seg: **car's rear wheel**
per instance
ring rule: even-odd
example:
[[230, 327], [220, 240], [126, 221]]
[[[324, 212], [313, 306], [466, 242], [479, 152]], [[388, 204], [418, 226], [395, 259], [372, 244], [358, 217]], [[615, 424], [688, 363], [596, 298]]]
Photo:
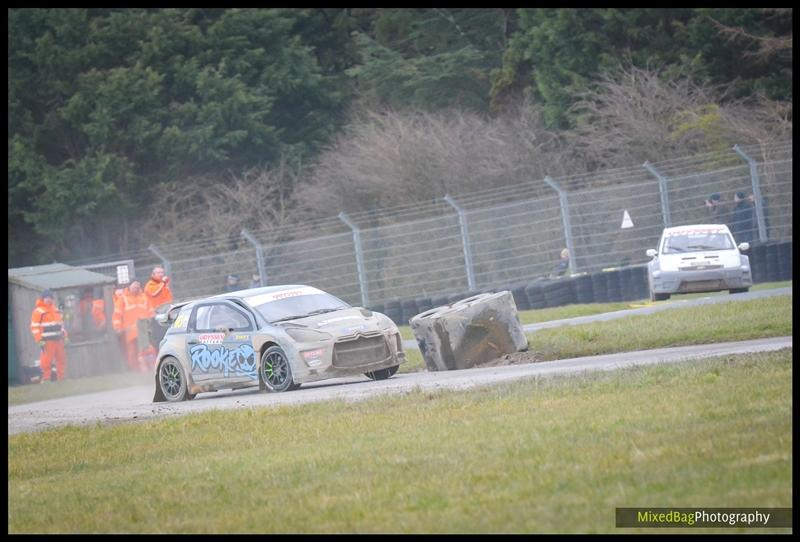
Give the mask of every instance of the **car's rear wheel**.
[[661, 301], [670, 299], [671, 294], [666, 293], [662, 294], [656, 293], [650, 291], [650, 300], [654, 302], [657, 301]]
[[158, 374], [158, 384], [162, 394], [167, 401], [174, 402], [194, 399], [195, 395], [188, 392], [188, 383], [183, 369], [179, 361], [173, 357], [167, 357], [160, 363]]
[[373, 380], [383, 380], [387, 379], [396, 373], [399, 367], [400, 366], [395, 366], [387, 368], [378, 370], [364, 373], [367, 377]]
[[278, 346], [271, 346], [262, 354], [259, 371], [261, 380], [264, 384], [267, 391], [272, 392], [284, 392], [293, 389], [294, 383], [290, 364], [288, 358], [283, 350]]
[[747, 288], [735, 288], [729, 289], [729, 294], [745, 293], [749, 291], [749, 287], [745, 287]]

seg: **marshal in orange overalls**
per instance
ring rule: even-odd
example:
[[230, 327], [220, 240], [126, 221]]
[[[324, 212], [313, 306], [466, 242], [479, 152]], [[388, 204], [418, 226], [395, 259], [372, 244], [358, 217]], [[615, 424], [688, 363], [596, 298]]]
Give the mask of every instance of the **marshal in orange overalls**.
[[31, 331], [35, 341], [41, 346], [40, 363], [42, 374], [42, 381], [51, 379], [51, 364], [55, 360], [56, 366], [57, 379], [62, 380], [65, 375], [66, 356], [64, 345], [67, 336], [61, 312], [55, 305], [53, 291], [45, 290], [37, 301], [31, 317]]

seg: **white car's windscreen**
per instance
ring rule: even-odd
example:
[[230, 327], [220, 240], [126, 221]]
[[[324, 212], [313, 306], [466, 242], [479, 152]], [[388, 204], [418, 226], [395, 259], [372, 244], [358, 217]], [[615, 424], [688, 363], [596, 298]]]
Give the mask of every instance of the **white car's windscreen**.
[[308, 288], [315, 291], [299, 291], [295, 295], [281, 296], [281, 293], [264, 295], [246, 299], [249, 304], [257, 309], [264, 317], [268, 321], [272, 323], [280, 321], [287, 320], [349, 308], [348, 304], [332, 295], [315, 289]]
[[717, 233], [711, 232], [699, 232], [695, 233], [685, 233], [670, 235], [665, 237], [662, 249], [662, 254], [669, 254], [716, 250], [727, 250], [735, 248], [731, 237], [726, 233], [721, 232]]

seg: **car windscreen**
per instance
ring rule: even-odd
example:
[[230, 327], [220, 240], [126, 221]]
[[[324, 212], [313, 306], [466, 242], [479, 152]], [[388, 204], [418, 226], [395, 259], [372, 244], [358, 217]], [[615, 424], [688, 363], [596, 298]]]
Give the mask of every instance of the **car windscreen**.
[[730, 236], [727, 233], [700, 232], [696, 233], [690, 233], [669, 235], [665, 239], [662, 254], [686, 253], [713, 250], [726, 250], [735, 248]]
[[268, 321], [272, 323], [328, 312], [349, 308], [349, 305], [336, 297], [326, 293], [316, 293], [318, 294], [299, 295], [282, 299], [268, 301], [254, 306], [264, 317]]

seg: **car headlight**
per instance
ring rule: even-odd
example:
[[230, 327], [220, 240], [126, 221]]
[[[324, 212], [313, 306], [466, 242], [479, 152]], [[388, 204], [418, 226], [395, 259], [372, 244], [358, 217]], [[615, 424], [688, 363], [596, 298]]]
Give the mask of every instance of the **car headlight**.
[[293, 339], [298, 342], [318, 342], [332, 339], [332, 335], [324, 332], [301, 328], [287, 328], [286, 333]]

